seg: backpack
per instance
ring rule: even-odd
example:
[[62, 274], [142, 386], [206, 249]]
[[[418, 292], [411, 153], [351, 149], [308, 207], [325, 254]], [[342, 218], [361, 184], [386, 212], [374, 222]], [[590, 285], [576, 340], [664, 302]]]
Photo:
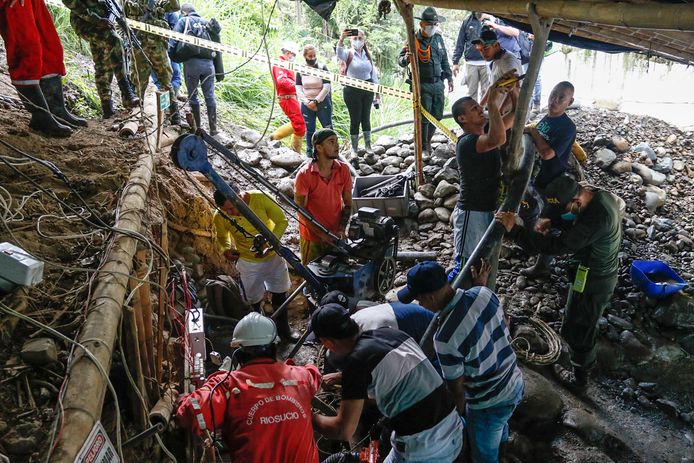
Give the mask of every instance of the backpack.
[[532, 47], [532, 42], [529, 37], [528, 33], [524, 31], [520, 31], [520, 32], [517, 38], [520, 46], [521, 64], [524, 65], [529, 63]]
[[[215, 51], [205, 48], [183, 42], [178, 41], [171, 47], [169, 55], [173, 62], [182, 63], [192, 58], [214, 59], [216, 55]], [[192, 21], [188, 16], [185, 20], [185, 26], [183, 34], [187, 36], [195, 37], [206, 40], [211, 40], [207, 22], [198, 18]]]
[[208, 279], [205, 284], [205, 288], [207, 297], [207, 308], [210, 313], [227, 317], [239, 320], [250, 312], [250, 307], [245, 301], [240, 287], [234, 279], [226, 275], [220, 275], [213, 279]]
[[340, 60], [339, 67], [339, 71], [340, 75], [346, 75], [348, 67], [350, 65], [354, 55], [354, 51], [350, 50], [348, 55], [348, 59], [346, 61]]

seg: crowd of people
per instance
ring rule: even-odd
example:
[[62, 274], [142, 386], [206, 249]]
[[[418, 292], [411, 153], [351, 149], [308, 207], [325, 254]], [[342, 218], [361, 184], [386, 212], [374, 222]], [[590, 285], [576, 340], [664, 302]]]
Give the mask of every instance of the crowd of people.
[[[496, 259], [474, 263], [469, 280], [456, 290], [451, 283], [495, 219], [507, 230], [507, 237], [537, 256], [535, 264], [522, 272], [531, 278], [548, 278], [552, 256], [570, 255], [574, 279], [568, 294], [561, 334], [569, 348], [569, 356], [554, 366], [558, 381], [579, 391], [585, 388], [596, 357], [597, 324], [617, 283], [623, 202], [613, 194], [580, 182], [569, 174], [577, 127], [566, 113], [575, 95], [571, 82], [557, 82], [549, 96], [547, 113], [537, 124], [526, 127], [540, 161], [525, 197], [536, 202], [535, 212], [523, 216], [498, 210], [502, 181], [502, 157], [517, 106], [522, 60], [521, 32], [486, 14], [473, 12], [462, 24], [451, 65], [437, 24], [446, 20], [429, 6], [420, 14], [415, 51], [404, 46], [397, 62], [404, 67], [418, 66], [423, 108], [441, 120], [446, 87], [452, 92], [462, 57], [469, 95], [452, 103], [452, 116], [463, 132], [455, 145], [461, 192], [452, 217], [456, 266], [448, 272], [436, 262], [420, 263], [408, 270], [406, 284], [397, 294], [399, 302], [352, 301], [339, 291], [326, 294], [311, 317], [310, 330], [329, 353], [328, 362], [337, 372], [323, 375], [313, 365], [299, 366], [277, 360], [277, 339], [295, 343], [299, 334], [290, 327], [286, 309], [273, 319], [254, 311], [242, 319], [234, 329], [235, 357], [241, 367], [232, 371], [227, 365], [177, 404], [178, 423], [204, 437], [219, 430], [235, 461], [317, 463], [318, 452], [313, 432], [338, 440], [351, 441], [365, 411], [375, 407], [390, 435], [386, 462], [457, 462], [467, 442], [473, 462], [497, 462], [508, 433], [508, 421], [524, 395], [524, 380], [511, 344], [508, 320], [494, 290]], [[162, 90], [171, 92], [171, 122], [178, 121], [178, 86], [172, 82], [172, 57], [182, 62], [190, 107], [198, 127], [201, 122], [197, 87], [202, 86], [211, 132], [216, 132], [214, 81], [220, 73], [214, 54], [183, 50], [181, 44], [150, 35], [141, 36], [130, 74], [126, 73], [122, 40], [114, 31], [102, 1], [65, 0], [76, 32], [89, 42], [95, 61], [95, 76], [104, 118], [114, 115], [110, 84], [115, 75], [125, 108], [139, 104], [152, 74]], [[332, 126], [332, 85], [325, 79], [275, 66], [272, 75], [281, 108], [290, 120], [270, 136], [276, 141], [291, 135], [291, 147], [300, 152], [305, 136], [309, 160], [296, 175], [294, 200], [335, 237], [344, 239], [352, 211], [352, 177], [348, 164], [340, 159], [338, 137]], [[1, 0], [0, 29], [7, 48], [10, 76], [32, 117], [30, 127], [52, 136], [69, 136], [72, 127], [87, 124], [65, 110], [61, 79], [65, 72], [60, 42], [43, 0]], [[257, 231], [227, 196], [216, 190], [214, 224], [218, 249], [237, 268], [245, 301], [257, 310], [268, 291], [274, 311], [283, 305], [291, 285], [286, 262], [267, 246], [257, 249], [254, 237]], [[183, 32], [219, 34], [218, 26], [199, 17], [192, 5], [169, 0], [150, 13], [144, 0], [126, 1], [127, 16]], [[335, 48], [344, 75], [375, 83], [379, 82], [364, 30], [344, 29]], [[352, 152], [357, 156], [361, 130], [366, 150], [370, 150], [371, 107], [380, 101], [372, 92], [347, 86], [342, 91], [349, 114]], [[234, 191], [237, 196], [279, 239], [287, 228], [287, 217], [275, 201], [261, 191]], [[300, 216], [300, 254], [304, 265], [329, 253], [335, 242]], [[341, 383], [341, 398], [335, 417], [312, 413], [311, 401], [321, 386]], [[306, 66], [327, 70], [318, 60], [316, 45], [283, 44], [279, 60], [292, 63], [301, 50]], [[429, 151], [435, 126], [421, 119], [422, 146]], [[436, 327], [429, 346], [423, 336], [431, 324]], [[164, 16], [180, 10], [179, 19]]]

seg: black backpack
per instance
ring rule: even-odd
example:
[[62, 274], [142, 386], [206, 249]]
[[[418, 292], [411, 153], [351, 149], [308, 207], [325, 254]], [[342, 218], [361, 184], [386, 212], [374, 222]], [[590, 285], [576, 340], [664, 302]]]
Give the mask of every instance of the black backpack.
[[[216, 51], [179, 41], [177, 41], [170, 47], [169, 55], [173, 62], [182, 63], [192, 58], [214, 59], [216, 55]], [[210, 32], [208, 26], [208, 22], [199, 18], [194, 18], [186, 17], [185, 20], [186, 21], [183, 33], [188, 36], [195, 37], [206, 40], [211, 40]]]
[[528, 33], [524, 31], [520, 31], [520, 32], [517, 38], [520, 46], [521, 64], [525, 65], [525, 64], [529, 63], [532, 47], [532, 42], [529, 37]]

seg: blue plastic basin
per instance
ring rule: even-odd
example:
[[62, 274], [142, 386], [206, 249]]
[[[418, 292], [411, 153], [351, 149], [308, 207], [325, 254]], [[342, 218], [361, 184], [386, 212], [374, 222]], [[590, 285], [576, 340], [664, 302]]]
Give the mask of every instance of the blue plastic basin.
[[652, 261], [636, 260], [632, 262], [630, 271], [632, 282], [642, 291], [647, 295], [654, 298], [661, 299], [688, 287], [688, 285], [676, 272], [665, 263], [660, 261]]

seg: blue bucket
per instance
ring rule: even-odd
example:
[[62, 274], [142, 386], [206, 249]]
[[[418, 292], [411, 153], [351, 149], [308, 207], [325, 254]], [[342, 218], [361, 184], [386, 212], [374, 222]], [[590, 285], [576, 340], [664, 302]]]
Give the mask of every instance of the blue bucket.
[[676, 272], [665, 263], [660, 261], [652, 261], [636, 260], [632, 262], [630, 273], [633, 284], [647, 295], [656, 299], [660, 299], [677, 292], [688, 287], [688, 285]]

